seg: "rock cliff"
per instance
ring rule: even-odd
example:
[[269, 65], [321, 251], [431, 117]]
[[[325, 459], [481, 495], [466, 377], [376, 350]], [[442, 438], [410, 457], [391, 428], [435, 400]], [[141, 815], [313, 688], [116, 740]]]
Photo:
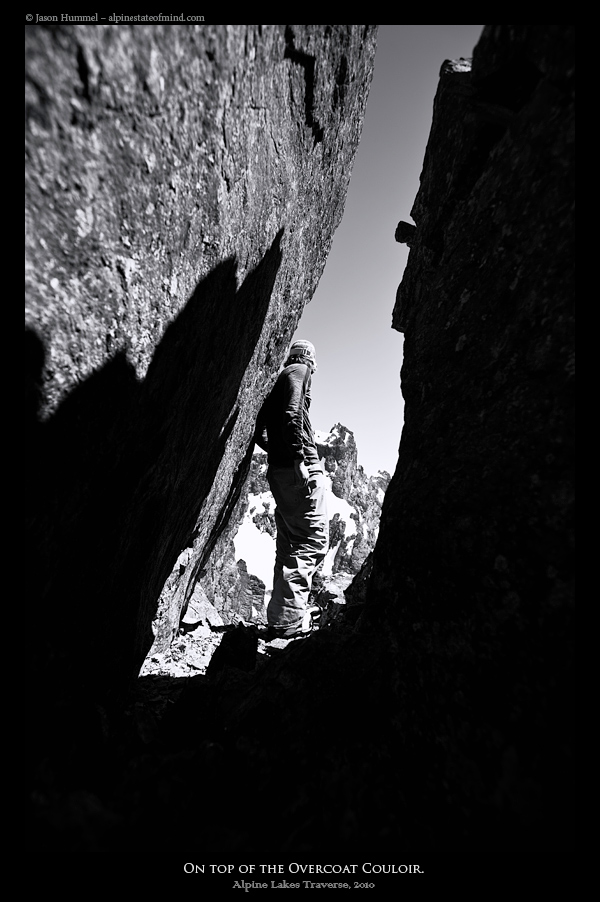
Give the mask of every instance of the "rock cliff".
[[[26, 62], [27, 438], [27, 540], [36, 564], [31, 586], [31, 614], [40, 626], [36, 657], [47, 680], [53, 671], [63, 689], [103, 677], [96, 690], [121, 692], [148, 652], [159, 596], [161, 637], [168, 643], [178, 625], [180, 609], [232, 509], [246, 477], [254, 418], [278, 371], [302, 311], [318, 283], [344, 205], [372, 74], [376, 26], [81, 26], [27, 26]], [[183, 551], [187, 553], [189, 572], [175, 595], [161, 593]]]
[[[31, 747], [35, 765], [31, 848], [44, 848], [55, 864], [72, 874], [73, 862], [100, 867], [146, 861], [170, 874], [187, 861], [280, 862], [283, 869], [324, 859], [349, 865], [416, 862], [429, 889], [458, 888], [563, 889], [570, 884], [578, 815], [574, 810], [572, 635], [573, 177], [573, 26], [486, 26], [472, 59], [443, 63], [413, 220], [395, 232], [411, 248], [392, 319], [405, 335], [402, 381], [406, 412], [398, 464], [383, 501], [377, 546], [348, 590], [363, 614], [334, 623], [258, 662], [255, 627], [227, 627], [206, 674], [185, 681], [140, 679], [121, 718], [54, 716]], [[299, 98], [307, 141], [318, 144], [323, 118], [303, 90]], [[148, 475], [187, 482], [188, 472], [162, 456]], [[115, 559], [100, 545], [92, 572], [101, 575]], [[296, 37], [287, 65], [311, 72], [297, 61], [300, 43]], [[98, 437], [114, 421], [98, 406]], [[276, 287], [284, 262], [266, 267]], [[50, 550], [67, 554], [53, 530]], [[158, 516], [140, 520], [151, 533]], [[204, 307], [219, 321], [216, 305]], [[217, 356], [222, 346], [210, 332]]]
[[574, 34], [571, 26], [486, 26], [471, 60], [446, 61], [442, 67], [419, 190], [411, 214], [416, 226], [398, 229], [396, 237], [409, 243], [410, 252], [393, 311], [393, 325], [405, 335], [402, 372], [405, 418], [397, 466], [385, 498], [366, 606], [376, 628], [395, 637], [398, 706], [405, 711], [406, 743], [436, 750], [427, 767], [440, 783], [423, 792], [422, 804], [435, 797], [440, 822], [473, 836], [476, 823], [492, 843], [544, 856], [555, 843], [569, 798], [572, 683], [574, 384]]

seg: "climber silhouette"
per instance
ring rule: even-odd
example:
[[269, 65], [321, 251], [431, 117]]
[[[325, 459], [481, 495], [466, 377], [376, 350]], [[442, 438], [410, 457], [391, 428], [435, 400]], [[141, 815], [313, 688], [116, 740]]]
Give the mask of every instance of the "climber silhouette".
[[317, 369], [315, 349], [311, 342], [301, 340], [293, 343], [283, 369], [257, 417], [255, 441], [268, 455], [268, 481], [276, 503], [275, 518], [277, 531], [273, 589], [267, 610], [268, 637], [289, 639], [309, 634], [312, 626], [312, 615], [320, 609], [308, 607], [313, 576], [328, 548], [328, 521], [326, 505], [325, 476], [319, 458], [309, 417], [312, 375]]

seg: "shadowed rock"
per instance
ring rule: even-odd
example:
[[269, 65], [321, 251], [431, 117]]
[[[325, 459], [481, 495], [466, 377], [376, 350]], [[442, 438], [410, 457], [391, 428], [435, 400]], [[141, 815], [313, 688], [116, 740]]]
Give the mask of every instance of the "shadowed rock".
[[[486, 26], [472, 58], [443, 64], [418, 197], [410, 214], [417, 225], [392, 320], [405, 335], [402, 382], [406, 410], [398, 466], [384, 498], [378, 543], [350, 595], [361, 612], [290, 645], [254, 671], [214, 665], [218, 673], [161, 689], [172, 701], [156, 729], [141, 729], [153, 719], [124, 712], [116, 724], [92, 703], [84, 713], [63, 708], [36, 724], [44, 741], [27, 744], [35, 766], [30, 848], [44, 850], [50, 862], [72, 875], [77, 865], [109, 871], [123, 860], [152, 861], [153, 869], [173, 873], [186, 861], [212, 861], [273, 862], [339, 862], [421, 862], [425, 880], [478, 889], [487, 884], [556, 889], [572, 878], [573, 782], [572, 579], [572, 385], [573, 31], [569, 26]], [[327, 106], [319, 95], [319, 40], [332, 39], [330, 26], [290, 26], [293, 36], [269, 31], [294, 82], [295, 128], [316, 155], [327, 139]], [[185, 456], [149, 454], [153, 431], [144, 431], [136, 447], [153, 461], [129, 496], [144, 514], [117, 530], [116, 554], [91, 556], [102, 586], [112, 563], [142, 540], [124, 535], [132, 525], [167, 536], [162, 506], [154, 514], [143, 486], [186, 484], [192, 466]], [[95, 392], [101, 425], [91, 436], [110, 436], [111, 423], [137, 423], [127, 412], [161, 403], [135, 376], [122, 356], [84, 385]], [[45, 473], [39, 490], [66, 500], [58, 532], [52, 523], [43, 553], [58, 556], [66, 575], [68, 555], [58, 537], [80, 535], [78, 509], [60, 489], [61, 470], [57, 489]], [[229, 475], [205, 528], [209, 539], [224, 521], [235, 496], [234, 478], [249, 447], [241, 438], [237, 452], [222, 456]], [[287, 262], [287, 232], [258, 255], [266, 264], [259, 283], [268, 286], [277, 268], [272, 299]], [[346, 104], [353, 80], [340, 59], [327, 69], [339, 104]], [[31, 343], [29, 407], [39, 402], [42, 354]], [[92, 54], [86, 62], [84, 96], [102, 93], [105, 84]], [[40, 89], [35, 128], [48, 128], [52, 108]], [[134, 700], [151, 709], [154, 683], [140, 679]], [[240, 400], [236, 422], [220, 421], [229, 448], [246, 409]], [[147, 71], [150, 98], [160, 89], [160, 73]], [[207, 362], [221, 373], [219, 341]], [[155, 565], [146, 557], [146, 580], [157, 580]], [[273, 374], [282, 356], [273, 345]], [[205, 477], [216, 459], [207, 451]], [[73, 453], [67, 476], [81, 458]]]
[[35, 658], [51, 695], [62, 696], [91, 685], [99, 697], [118, 697], [136, 674], [153, 641], [164, 649], [177, 632], [180, 616], [235, 505], [246, 476], [255, 416], [278, 371], [303, 309], [315, 290], [343, 209], [372, 74], [376, 26], [86, 26], [54, 24], [26, 27], [27, 399], [27, 543], [36, 566], [30, 582], [31, 609], [40, 622]]

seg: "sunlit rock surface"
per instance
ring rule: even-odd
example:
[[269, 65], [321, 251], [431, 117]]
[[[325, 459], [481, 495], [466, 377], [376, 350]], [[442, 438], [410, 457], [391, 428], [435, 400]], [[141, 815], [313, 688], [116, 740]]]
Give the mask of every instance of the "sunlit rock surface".
[[[64, 686], [94, 679], [102, 665], [102, 690], [136, 673], [153, 640], [151, 626], [162, 590], [157, 628], [165, 644], [174, 636], [181, 610], [244, 482], [255, 415], [275, 378], [303, 308], [315, 290], [343, 209], [372, 75], [376, 26], [155, 26], [151, 25], [27, 27], [26, 96], [28, 466], [31, 476], [26, 503], [34, 561], [32, 614], [39, 624], [41, 669], [57, 669]], [[177, 560], [186, 552], [190, 567], [184, 579]]]
[[[272, 862], [419, 863], [429, 888], [481, 889], [572, 890], [578, 817], [572, 806], [575, 768], [571, 750], [577, 697], [571, 677], [572, 529], [572, 373], [573, 35], [570, 26], [486, 26], [473, 58], [443, 64], [414, 217], [416, 227], [397, 233], [411, 248], [392, 319], [405, 334], [402, 379], [406, 415], [397, 469], [385, 494], [376, 548], [348, 590], [361, 614], [341, 620], [250, 665], [258, 642], [256, 627], [233, 626], [223, 634], [220, 654], [206, 674], [186, 681], [144, 677], [120, 720], [102, 720], [96, 710], [51, 718], [28, 748], [35, 751], [34, 827], [27, 840], [67, 874], [82, 862], [106, 873], [114, 865], [145, 862], [153, 874], [171, 874], [186, 861], [247, 863]], [[159, 460], [174, 483], [187, 481], [165, 456]], [[318, 140], [317, 116], [306, 119], [310, 140]], [[404, 890], [412, 876], [395, 876], [390, 888]], [[99, 553], [95, 572], [104, 573], [106, 556]]]
[[[275, 730], [270, 755], [261, 754], [263, 786], [269, 786], [269, 771], [293, 749], [294, 774], [306, 774], [291, 803], [281, 802], [279, 824], [286, 837], [300, 819], [309, 848], [320, 848], [334, 832], [341, 851], [429, 855], [438, 877], [468, 857], [457, 883], [496, 875], [507, 860], [535, 883], [546, 866], [549, 883], [568, 877], [569, 824], [573, 815], [573, 519], [573, 34], [561, 26], [489, 26], [484, 31], [472, 61], [447, 61], [442, 67], [419, 193], [411, 212], [417, 227], [408, 236], [411, 248], [392, 319], [405, 336], [402, 378], [406, 414], [397, 468], [384, 497], [377, 546], [351, 589], [363, 613], [344, 627], [323, 630], [260, 673], [239, 693], [222, 692], [222, 716], [229, 729], [258, 742]], [[318, 780], [307, 776], [317, 760]]]

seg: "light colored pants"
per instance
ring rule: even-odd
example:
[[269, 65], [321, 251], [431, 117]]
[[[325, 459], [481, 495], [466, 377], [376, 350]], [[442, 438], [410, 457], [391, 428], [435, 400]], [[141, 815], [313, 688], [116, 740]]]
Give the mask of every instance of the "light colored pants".
[[307, 608], [313, 575], [326, 554], [329, 540], [328, 520], [326, 504], [326, 480], [320, 464], [309, 467], [310, 476], [306, 487], [297, 482], [294, 468], [269, 468], [268, 481], [276, 503], [275, 518], [277, 530], [276, 557], [272, 595], [267, 610], [268, 625], [276, 627], [293, 627], [300, 625]]

